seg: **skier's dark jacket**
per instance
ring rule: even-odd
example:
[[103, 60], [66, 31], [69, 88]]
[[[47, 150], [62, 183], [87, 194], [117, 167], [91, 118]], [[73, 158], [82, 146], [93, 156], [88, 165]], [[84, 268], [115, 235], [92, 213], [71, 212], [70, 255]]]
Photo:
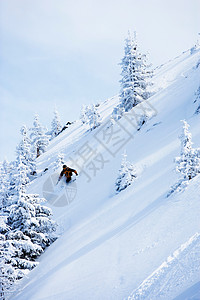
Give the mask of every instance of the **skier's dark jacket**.
[[60, 174], [59, 179], [59, 181], [64, 174], [65, 176], [68, 180], [71, 180], [72, 175], [73, 171], [76, 175], [78, 175], [77, 171], [68, 167], [65, 168], [64, 167]]

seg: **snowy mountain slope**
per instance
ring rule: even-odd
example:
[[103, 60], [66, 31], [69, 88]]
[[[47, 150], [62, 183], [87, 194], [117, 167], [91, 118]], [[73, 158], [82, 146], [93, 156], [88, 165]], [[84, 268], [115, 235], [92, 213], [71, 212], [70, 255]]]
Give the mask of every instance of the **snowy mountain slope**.
[[[152, 118], [138, 132], [127, 115], [114, 127], [114, 131], [118, 130], [120, 137], [123, 141], [117, 147], [112, 140], [106, 144], [102, 134], [106, 129], [108, 120], [113, 108], [119, 102], [117, 97], [107, 100], [98, 107], [102, 117], [102, 125], [90, 133], [78, 120], [51, 142], [47, 152], [38, 159], [38, 168], [43, 175], [36, 179], [29, 188], [29, 192], [36, 192], [43, 196], [44, 184], [53, 172], [51, 165], [59, 152], [64, 152], [66, 163], [78, 170], [79, 176], [76, 181], [77, 193], [75, 199], [68, 205], [61, 207], [52, 206], [53, 211], [63, 233], [61, 237], [41, 256], [39, 266], [29, 274], [28, 278], [22, 281], [22, 290], [14, 299], [80, 299], [125, 299], [177, 249], [199, 231], [200, 187], [198, 177], [193, 180], [187, 190], [181, 193], [166, 197], [171, 185], [177, 181], [178, 177], [174, 170], [174, 158], [180, 154], [180, 143], [178, 139], [181, 129], [180, 119], [186, 119], [191, 126], [191, 130], [195, 147], [200, 147], [199, 115], [194, 115], [194, 94], [199, 85], [200, 71], [196, 66], [200, 58], [199, 50], [192, 55], [188, 52], [160, 68], [155, 76], [156, 92], [149, 100]], [[129, 187], [117, 195], [115, 194], [114, 185], [121, 162], [121, 154], [125, 148], [127, 152], [128, 160], [135, 164], [138, 175], [137, 180]], [[189, 287], [187, 281], [177, 289], [172, 283], [166, 295], [166, 299], [170, 299], [173, 290], [173, 298]], [[86, 160], [82, 172], [75, 164], [84, 163], [82, 158], [85, 145], [90, 145], [90, 159]], [[105, 164], [99, 163], [96, 175], [91, 169], [96, 153], [105, 159]], [[46, 173], [42, 173], [45, 168], [50, 168]], [[197, 283], [190, 280], [191, 285]], [[138, 114], [138, 107], [134, 109]], [[75, 159], [73, 164], [70, 159]]]
[[[177, 294], [178, 290], [181, 290], [182, 286], [187, 286], [191, 287], [195, 283], [199, 283], [199, 271], [200, 259], [199, 255], [200, 251], [200, 237], [199, 233], [194, 234], [189, 240], [173, 253], [173, 255], [168, 257], [166, 261], [136, 289], [128, 299], [128, 300], [145, 299], [173, 299]], [[176, 289], [172, 288], [176, 285]]]

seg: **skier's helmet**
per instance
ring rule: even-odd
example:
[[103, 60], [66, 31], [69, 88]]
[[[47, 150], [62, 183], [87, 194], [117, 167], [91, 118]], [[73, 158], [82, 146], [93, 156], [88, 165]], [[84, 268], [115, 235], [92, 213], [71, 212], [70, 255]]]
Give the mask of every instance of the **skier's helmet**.
[[67, 168], [67, 165], [63, 165], [63, 169]]

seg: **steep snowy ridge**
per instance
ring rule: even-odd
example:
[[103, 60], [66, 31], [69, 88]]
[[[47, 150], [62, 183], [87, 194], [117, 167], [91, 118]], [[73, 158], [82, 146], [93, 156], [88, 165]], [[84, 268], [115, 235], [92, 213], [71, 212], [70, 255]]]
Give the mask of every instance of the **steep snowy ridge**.
[[[200, 147], [199, 115], [195, 115], [194, 95], [200, 83], [200, 66], [196, 67], [200, 57], [200, 50], [192, 54], [188, 52], [156, 70], [155, 80], [154, 95], [148, 100], [147, 105], [151, 115], [148, 121], [138, 131], [127, 113], [113, 128], [114, 132], [119, 131], [120, 138], [125, 142], [119, 147], [115, 146], [111, 138], [109, 144], [105, 143], [102, 133], [107, 128], [111, 112], [118, 102], [117, 96], [107, 100], [98, 107], [102, 120], [101, 126], [91, 131], [79, 121], [75, 122], [51, 142], [47, 151], [38, 160], [38, 170], [41, 175], [30, 185], [28, 192], [34, 192], [43, 196], [44, 184], [54, 172], [57, 177], [61, 169], [53, 171], [52, 164], [61, 151], [64, 155], [66, 164], [77, 169], [79, 175], [75, 182], [77, 189], [76, 197], [70, 204], [59, 207], [53, 206], [48, 202], [59, 225], [59, 230], [62, 234], [57, 241], [48, 248], [39, 260], [40, 264], [21, 282], [21, 292], [12, 299], [45, 300], [67, 299], [96, 300], [129, 299], [150, 299], [149, 294], [154, 299], [172, 299], [182, 293], [197, 281], [197, 269], [191, 271], [191, 278], [187, 279], [184, 272], [175, 273], [176, 266], [175, 262], [179, 260], [185, 267], [192, 266], [197, 261], [196, 252], [194, 260], [190, 256], [190, 252], [196, 249], [196, 243], [199, 239], [195, 234], [200, 231], [199, 226], [200, 197], [199, 176], [193, 179], [187, 189], [181, 193], [175, 193], [167, 199], [166, 196], [171, 186], [178, 180], [178, 176], [175, 172], [174, 158], [180, 154], [180, 142], [178, 138], [181, 131], [180, 119], [186, 119], [190, 125], [194, 147]], [[134, 183], [119, 194], [115, 194], [115, 182], [121, 162], [121, 155], [126, 148], [128, 160], [135, 165], [138, 176]], [[106, 161], [103, 165], [99, 164], [96, 173], [91, 169], [90, 158], [86, 161], [82, 171], [75, 163], [81, 164], [80, 153], [86, 144]], [[155, 279], [153, 274], [167, 259], [171, 255], [192, 237], [194, 237], [184, 250], [168, 264], [163, 276], [159, 276], [159, 270]], [[145, 290], [143, 283], [149, 277], [152, 284]], [[138, 287], [142, 298], [133, 298], [138, 292]], [[179, 285], [173, 279], [177, 274]], [[135, 107], [134, 111], [138, 114], [139, 108]], [[168, 289], [164, 286], [169, 279]], [[164, 294], [158, 294], [161, 289]], [[44, 173], [45, 168], [49, 169]]]

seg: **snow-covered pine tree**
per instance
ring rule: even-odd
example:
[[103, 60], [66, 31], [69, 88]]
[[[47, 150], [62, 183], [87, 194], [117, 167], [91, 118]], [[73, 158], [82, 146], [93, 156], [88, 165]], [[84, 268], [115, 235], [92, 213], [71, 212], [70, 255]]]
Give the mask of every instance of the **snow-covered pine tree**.
[[1, 210], [4, 206], [5, 208], [6, 198], [7, 198], [6, 195], [6, 186], [5, 188], [6, 176], [5, 171], [3, 165], [3, 163], [0, 163], [0, 208]]
[[30, 179], [30, 175], [32, 175], [36, 173], [36, 166], [35, 159], [34, 159], [31, 147], [31, 141], [28, 136], [28, 131], [26, 125], [22, 126], [21, 131], [22, 139], [16, 149], [17, 158], [16, 159], [18, 165], [19, 157], [20, 155], [21, 163], [23, 163], [27, 171], [27, 175]]
[[80, 119], [83, 124], [87, 123], [88, 119], [87, 115], [88, 107], [89, 106], [83, 105], [82, 104], [80, 115]]
[[64, 154], [62, 153], [58, 153], [58, 154], [54, 163], [53, 164], [53, 170], [55, 171], [64, 164]]
[[10, 163], [6, 160], [5, 159], [1, 165], [0, 178], [1, 183], [0, 186], [0, 196], [1, 200], [0, 201], [2, 205], [0, 205], [0, 208], [5, 208], [11, 204], [10, 201], [10, 196], [11, 194], [12, 196], [15, 185], [15, 180], [13, 175], [16, 174], [16, 161]]
[[11, 168], [8, 174], [8, 170], [5, 169], [1, 170], [2, 175], [1, 176], [2, 185], [1, 188], [1, 196], [3, 207], [4, 208], [5, 208], [13, 203], [12, 198], [13, 195], [19, 195], [20, 190], [24, 190], [25, 186], [29, 183], [29, 179], [27, 175], [27, 166], [22, 162], [23, 158], [21, 154], [18, 154], [17, 159], [13, 164], [12, 162], [12, 170]]
[[[46, 200], [39, 198], [39, 195], [33, 194], [29, 194], [21, 193], [17, 203], [13, 205], [10, 209], [10, 213], [7, 219], [7, 224], [10, 228], [13, 234], [21, 232], [24, 235], [29, 238], [29, 245], [31, 241], [35, 245], [37, 245], [35, 250], [33, 249], [29, 254], [29, 249], [28, 249], [27, 257], [36, 257], [48, 246], [55, 240], [55, 234], [56, 226], [55, 222], [51, 219], [52, 213], [51, 211], [52, 210], [40, 204]], [[11, 236], [10, 232], [8, 236]]]
[[[14, 290], [13, 286], [17, 278], [19, 278], [18, 273], [10, 263], [10, 258], [13, 252], [11, 248], [7, 246], [6, 240], [4, 234], [0, 233], [0, 300], [4, 300], [8, 299], [10, 295]], [[0, 219], [0, 232], [3, 232], [2, 227], [2, 223]]]
[[14, 193], [15, 195], [19, 195], [20, 193], [24, 193], [27, 185], [30, 181], [27, 174], [27, 168], [25, 164], [23, 162], [23, 158], [21, 154], [19, 154], [17, 158], [16, 164], [16, 168], [15, 173], [12, 174], [12, 181], [14, 185], [13, 190], [14, 188]]
[[125, 41], [124, 56], [120, 64], [122, 69], [121, 75], [122, 77], [120, 81], [121, 89], [119, 98], [120, 102], [118, 106], [120, 108], [116, 111], [115, 109], [113, 112], [113, 118], [117, 119], [121, 117], [121, 112], [120, 107], [122, 107], [126, 113], [139, 103], [147, 99], [150, 95], [148, 88], [151, 84], [150, 79], [152, 76], [152, 72], [150, 69], [150, 65], [147, 65], [147, 58], [145, 54], [141, 54], [138, 48], [136, 37], [136, 32], [133, 39], [129, 31], [126, 41]]
[[49, 142], [48, 136], [45, 134], [45, 130], [44, 129], [41, 125], [39, 121], [39, 116], [36, 114], [34, 118], [33, 126], [34, 127], [30, 129], [31, 131], [30, 137], [33, 145], [35, 149], [36, 155], [38, 157], [43, 153], [46, 151], [46, 147], [48, 146]]
[[199, 86], [195, 94], [195, 98], [194, 103], [197, 103], [197, 108], [195, 112], [197, 114], [199, 114], [200, 112], [200, 86]]
[[1, 211], [1, 215], [6, 219], [6, 226], [0, 226], [0, 233], [5, 236], [4, 247], [8, 254], [7, 262], [18, 271], [21, 270], [17, 277], [23, 277], [22, 274], [25, 270], [30, 270], [37, 265], [36, 258], [42, 253], [44, 249], [52, 243], [56, 238], [55, 232], [56, 228], [56, 223], [51, 218], [52, 213], [50, 209], [42, 205], [43, 199], [39, 198], [39, 196], [34, 194], [26, 194], [27, 177], [24, 165], [21, 161], [21, 157], [19, 154], [19, 162], [16, 173], [14, 177], [15, 187], [15, 192], [11, 198], [10, 205]]
[[116, 191], [117, 192], [119, 192], [125, 189], [130, 185], [131, 185], [134, 180], [135, 180], [137, 176], [136, 171], [134, 165], [127, 161], [127, 155], [125, 151], [122, 155], [122, 157], [121, 168], [120, 168], [118, 177], [115, 183]]
[[84, 105], [82, 106], [80, 116], [80, 120], [81, 120], [83, 124], [85, 124], [89, 125], [90, 130], [92, 130], [99, 126], [100, 124], [101, 118], [99, 113], [98, 112], [98, 106], [97, 106], [93, 104], [88, 106]]
[[120, 119], [123, 115], [125, 111], [124, 107], [121, 105], [117, 105], [119, 106], [114, 107], [111, 118], [111, 123], [114, 124], [115, 122], [116, 121]]
[[62, 128], [61, 122], [60, 120], [60, 116], [56, 108], [55, 107], [54, 113], [54, 117], [51, 123], [51, 139], [53, 139], [55, 137], [61, 132]]
[[3, 169], [1, 165], [0, 176], [0, 210], [4, 208], [8, 205], [9, 190], [10, 184], [9, 179], [9, 175], [5, 173], [4, 172], [4, 167]]
[[99, 114], [97, 109], [93, 103], [91, 106], [89, 106], [87, 111], [88, 123], [91, 131], [92, 130], [96, 128], [100, 125], [100, 114]]
[[9, 213], [7, 217], [7, 221], [6, 225], [10, 228], [5, 234], [7, 246], [13, 249], [13, 254], [11, 255], [10, 264], [15, 268], [23, 271], [33, 269], [38, 263], [35, 261], [45, 248], [51, 244], [56, 238], [55, 232], [56, 228], [56, 224], [51, 218], [52, 213], [50, 209], [40, 204], [45, 199], [40, 199], [38, 195], [33, 194], [26, 194], [23, 192], [19, 194], [17, 202], [9, 207]]
[[10, 164], [7, 159], [4, 159], [3, 163], [2, 163], [4, 170], [6, 174], [10, 173], [10, 172], [12, 168]]
[[189, 184], [189, 180], [193, 179], [196, 175], [200, 174], [200, 148], [192, 148], [192, 136], [190, 132], [189, 131], [189, 125], [184, 119], [183, 122], [183, 128], [182, 133], [179, 138], [180, 138], [181, 144], [181, 150], [180, 157], [176, 157], [175, 159], [176, 167], [176, 171], [180, 174], [180, 178], [178, 182], [173, 185], [167, 195], [168, 198], [173, 192], [178, 191], [178, 192], [185, 188]]
[[181, 174], [181, 178], [184, 180], [190, 180], [200, 173], [200, 149], [193, 149], [192, 146], [192, 137], [190, 132], [189, 131], [189, 125], [184, 119], [183, 122], [183, 129], [182, 133], [179, 138], [180, 138], [181, 144], [181, 155], [175, 159], [176, 163], [176, 170]]

